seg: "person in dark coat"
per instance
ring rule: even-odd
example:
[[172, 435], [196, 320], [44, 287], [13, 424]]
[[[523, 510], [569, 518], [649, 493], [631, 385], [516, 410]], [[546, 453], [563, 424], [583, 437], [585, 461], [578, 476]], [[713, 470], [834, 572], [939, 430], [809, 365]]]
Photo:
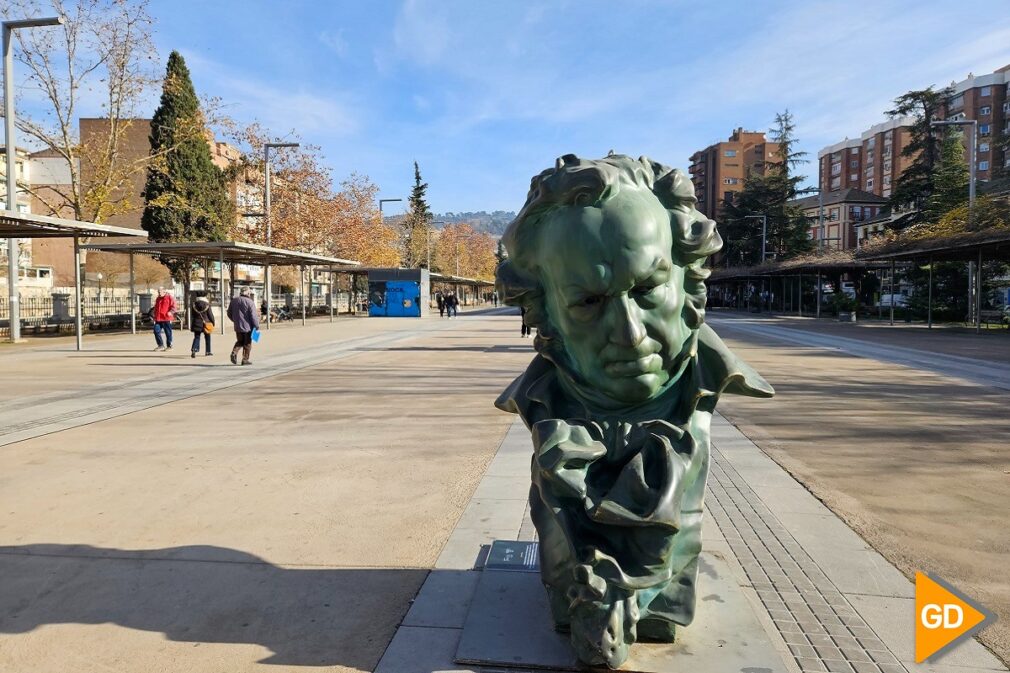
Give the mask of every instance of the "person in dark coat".
[[526, 307], [521, 307], [521, 338], [525, 338], [531, 336], [531, 330], [530, 326], [526, 324], [525, 320], [525, 316], [527, 311]]
[[440, 317], [444, 317], [445, 310], [446, 306], [446, 301], [444, 296], [440, 292], [436, 296], [436, 301], [437, 305], [440, 315]]
[[260, 324], [258, 311], [252, 298], [249, 288], [242, 288], [239, 297], [234, 298], [227, 309], [228, 317], [232, 320], [236, 334], [236, 341], [230, 356], [231, 364], [238, 364], [238, 354], [241, 349], [243, 354], [242, 365], [248, 365], [252, 364], [250, 360], [252, 344], [252, 336], [253, 330], [258, 330]]
[[193, 334], [193, 341], [191, 351], [191, 357], [195, 359], [200, 349], [200, 339], [202, 333], [205, 344], [205, 356], [211, 356], [211, 338], [215, 323], [214, 315], [209, 300], [206, 296], [198, 296], [194, 301], [190, 310], [190, 327]]
[[450, 293], [445, 299], [446, 309], [448, 317], [451, 318], [458, 315], [458, 299], [454, 293]]

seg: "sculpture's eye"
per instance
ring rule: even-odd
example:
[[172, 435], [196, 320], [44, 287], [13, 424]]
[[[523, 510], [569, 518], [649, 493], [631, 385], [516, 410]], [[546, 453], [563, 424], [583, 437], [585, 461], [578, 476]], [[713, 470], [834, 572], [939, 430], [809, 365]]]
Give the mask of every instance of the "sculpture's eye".
[[604, 297], [597, 295], [592, 295], [584, 298], [580, 300], [577, 304], [578, 306], [589, 307], [593, 307], [597, 306], [602, 303]]

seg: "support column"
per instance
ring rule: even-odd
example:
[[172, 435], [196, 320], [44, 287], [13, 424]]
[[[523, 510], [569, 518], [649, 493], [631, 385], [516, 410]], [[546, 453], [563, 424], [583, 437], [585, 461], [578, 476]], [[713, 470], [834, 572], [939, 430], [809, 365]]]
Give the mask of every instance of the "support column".
[[74, 236], [74, 259], [75, 281], [75, 323], [76, 351], [82, 351], [82, 332], [83, 328], [82, 321], [81, 272], [80, 274], [81, 263], [80, 246], [79, 237]]
[[930, 254], [929, 261], [928, 292], [927, 313], [927, 325], [928, 329], [932, 329], [932, 311], [933, 289], [933, 256]]
[[889, 285], [889, 291], [890, 299], [889, 303], [890, 307], [889, 316], [889, 323], [892, 327], [894, 324], [894, 307], [895, 301], [894, 292], [895, 258], [891, 258]]
[[802, 304], [803, 300], [802, 289], [803, 276], [801, 272], [798, 277], [798, 291], [797, 314], [801, 318], [803, 314], [803, 306]]
[[129, 254], [129, 267], [130, 281], [129, 285], [130, 297], [129, 307], [130, 305], [130, 313], [131, 333], [135, 335], [136, 333], [136, 309], [135, 304], [136, 300], [135, 283], [135, 273], [134, 254], [131, 250]]
[[219, 307], [220, 313], [218, 317], [220, 328], [220, 334], [225, 335], [225, 292], [224, 269], [224, 261], [223, 248], [219, 248]]
[[335, 292], [335, 280], [336, 276], [331, 267], [330, 272], [329, 295], [330, 295], [329, 304], [329, 313], [330, 321], [332, 324], [334, 317], [334, 305], [338, 296]]
[[305, 284], [305, 266], [304, 264], [300, 266], [300, 276], [301, 298], [302, 325], [306, 325], [306, 307]]
[[976, 273], [975, 290], [976, 291], [975, 300], [976, 334], [981, 334], [981, 321], [982, 287], [982, 247], [980, 246], [978, 250], [977, 269]]
[[821, 318], [821, 307], [822, 285], [822, 275], [819, 270], [817, 273], [817, 281], [816, 290], [817, 294], [816, 299], [816, 318]]
[[271, 281], [270, 265], [266, 264], [264, 267], [264, 294], [267, 305], [266, 329], [270, 331], [272, 322], [272, 300]]

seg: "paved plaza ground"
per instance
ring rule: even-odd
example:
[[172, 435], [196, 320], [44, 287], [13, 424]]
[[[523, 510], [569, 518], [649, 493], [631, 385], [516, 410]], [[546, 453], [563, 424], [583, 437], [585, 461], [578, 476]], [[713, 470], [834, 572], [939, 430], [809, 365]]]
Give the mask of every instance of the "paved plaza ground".
[[[518, 338], [518, 316], [507, 310], [478, 312], [455, 319], [341, 319], [275, 329], [255, 348], [252, 367], [231, 367], [220, 334], [215, 357], [190, 360], [186, 333], [171, 353], [154, 353], [151, 335], [90, 337], [84, 354], [59, 338], [0, 351], [0, 671], [414, 671], [459, 670], [450, 662], [477, 573], [471, 570], [480, 546], [494, 539], [530, 539], [534, 534], [525, 508], [530, 440], [524, 429], [490, 403], [532, 357], [531, 341]], [[1007, 668], [974, 642], [925, 667], [911, 663], [911, 572], [935, 572], [1001, 616], [981, 638], [1004, 662], [1010, 657], [1010, 585], [1005, 514], [1010, 506], [1010, 424], [1005, 413], [1010, 341], [1006, 335], [859, 326], [714, 312], [712, 326], [778, 389], [773, 401], [724, 397], [714, 429], [714, 465], [704, 546], [728, 559], [791, 671], [975, 673]]]

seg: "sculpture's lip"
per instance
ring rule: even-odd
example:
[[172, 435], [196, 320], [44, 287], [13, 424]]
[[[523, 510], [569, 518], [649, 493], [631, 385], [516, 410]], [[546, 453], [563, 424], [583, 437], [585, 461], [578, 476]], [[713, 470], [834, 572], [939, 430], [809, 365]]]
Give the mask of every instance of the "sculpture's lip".
[[636, 377], [644, 374], [655, 373], [662, 367], [662, 358], [656, 353], [652, 353], [635, 359], [617, 360], [611, 360], [603, 365], [604, 370], [609, 374], [613, 376], [624, 377]]

